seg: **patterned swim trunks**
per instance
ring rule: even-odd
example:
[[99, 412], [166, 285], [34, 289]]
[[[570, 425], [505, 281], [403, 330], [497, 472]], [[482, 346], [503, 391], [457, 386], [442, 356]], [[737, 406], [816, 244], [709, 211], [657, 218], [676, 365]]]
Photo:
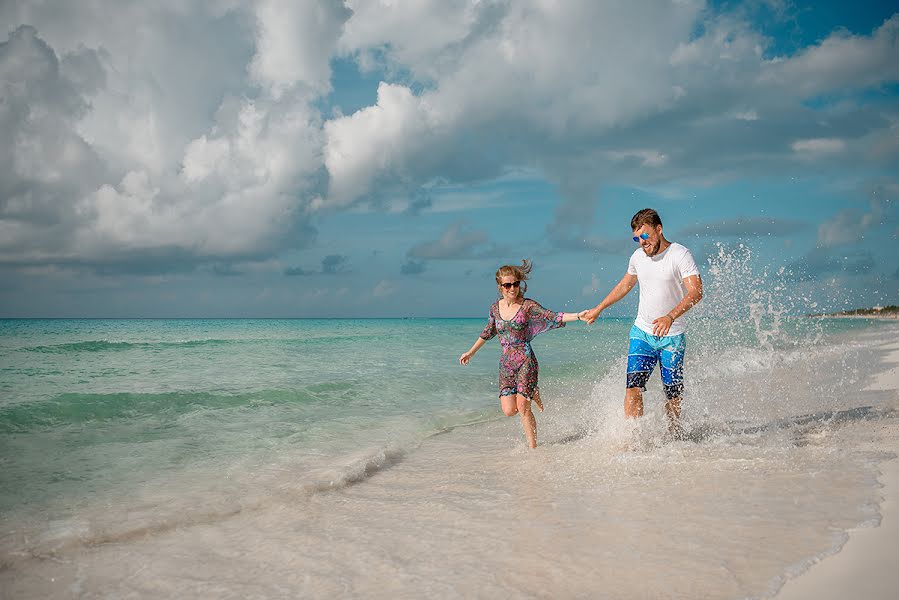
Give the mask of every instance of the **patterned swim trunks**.
[[645, 391], [645, 386], [657, 362], [661, 362], [661, 378], [666, 396], [669, 400], [682, 395], [683, 391], [683, 362], [686, 346], [685, 333], [673, 336], [655, 336], [645, 332], [636, 326], [632, 326], [629, 336], [629, 347], [627, 363], [627, 380], [626, 387], [631, 388], [639, 387]]

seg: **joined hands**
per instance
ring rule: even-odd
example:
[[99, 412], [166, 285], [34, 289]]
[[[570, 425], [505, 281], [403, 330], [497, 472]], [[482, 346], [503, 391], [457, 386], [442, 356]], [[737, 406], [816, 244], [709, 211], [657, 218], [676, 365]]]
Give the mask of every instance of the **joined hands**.
[[595, 308], [593, 309], [585, 310], [578, 313], [578, 319], [585, 321], [588, 325], [594, 323], [597, 319], [602, 311]]

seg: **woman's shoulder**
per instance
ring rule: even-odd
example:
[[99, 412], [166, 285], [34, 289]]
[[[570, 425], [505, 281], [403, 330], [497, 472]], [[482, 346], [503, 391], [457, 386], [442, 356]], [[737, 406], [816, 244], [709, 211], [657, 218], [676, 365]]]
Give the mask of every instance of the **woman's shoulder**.
[[547, 310], [540, 302], [534, 299], [525, 297], [522, 310], [526, 312], [541, 312]]

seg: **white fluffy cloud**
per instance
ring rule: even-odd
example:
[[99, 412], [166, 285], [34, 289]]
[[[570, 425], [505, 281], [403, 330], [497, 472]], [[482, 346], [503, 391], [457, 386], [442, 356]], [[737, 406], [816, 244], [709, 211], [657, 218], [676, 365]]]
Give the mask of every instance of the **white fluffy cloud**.
[[[403, 2], [358, 3], [340, 41], [340, 50], [367, 65], [373, 55], [395, 73], [407, 73], [419, 85], [382, 85], [376, 105], [326, 123], [330, 188], [325, 203], [338, 208], [380, 189], [444, 179], [461, 182], [474, 176], [495, 176], [510, 165], [537, 165], [551, 181], [558, 181], [564, 198], [559, 217], [589, 213], [599, 181], [619, 178], [643, 184], [713, 171], [720, 176], [743, 175], [786, 161], [832, 154], [875, 132], [889, 130], [889, 111], [880, 119], [852, 121], [832, 112], [810, 110], [802, 102], [817, 94], [862, 90], [899, 79], [898, 14], [867, 37], [837, 33], [791, 57], [766, 58], [769, 41], [738, 14], [713, 14], [703, 2], [605, 2], [487, 1], [456, 6], [436, 1], [415, 3], [415, 10]], [[471, 170], [473, 161], [481, 165], [481, 172]]]
[[338, 207], [346, 205], [369, 191], [374, 180], [382, 173], [388, 173], [398, 179], [417, 176], [410, 168], [416, 163], [416, 149], [431, 151], [431, 139], [440, 131], [439, 118], [421, 98], [415, 96], [407, 87], [381, 83], [378, 89], [378, 100], [376, 105], [360, 110], [352, 115], [332, 120], [325, 124], [327, 143], [324, 160], [331, 179], [329, 203]]
[[823, 93], [874, 86], [887, 82], [899, 80], [899, 14], [895, 14], [869, 36], [852, 35], [842, 31], [837, 31], [816, 45], [804, 50], [794, 57], [775, 61], [767, 65], [761, 77], [763, 81], [785, 91], [791, 91], [793, 95], [805, 97]]
[[330, 90], [330, 59], [344, 22], [352, 13], [339, 2], [297, 2], [293, 0], [261, 0], [256, 8], [257, 51], [249, 67], [254, 79], [262, 85], [269, 87], [274, 97], [279, 98], [285, 91], [297, 86], [303, 86], [317, 94]]
[[[0, 22], [9, 24], [9, 41], [0, 42], [0, 134], [9, 142], [0, 146], [0, 258], [7, 263], [86, 262], [163, 250], [194, 260], [261, 258], [311, 241], [310, 216], [423, 185], [486, 180], [523, 166], [558, 184], [563, 201], [548, 232], [557, 245], [597, 250], [606, 247], [588, 234], [598, 182], [617, 178], [644, 185], [702, 174], [744, 174], [787, 161], [804, 166], [834, 156], [892, 164], [897, 160], [895, 105], [862, 119], [853, 119], [851, 108], [812, 110], [802, 102], [819, 94], [857, 92], [899, 80], [899, 14], [865, 37], [838, 32], [791, 57], [766, 57], [767, 40], [740, 15], [715, 13], [699, 0], [644, 2], [519, 0], [305, 1], [167, 0], [156, 2], [100, 0], [87, 4], [14, 0], [0, 4]], [[382, 76], [375, 103], [348, 115], [330, 115], [331, 61], [338, 55]], [[420, 259], [463, 253], [461, 243], [489, 244], [458, 227], [409, 254]]]
[[[0, 21], [30, 23], [15, 30], [0, 48], [6, 110], [0, 114], [0, 128], [14, 140], [0, 183], [4, 196], [0, 222], [13, 241], [0, 247], [5, 261], [64, 260], [74, 262], [129, 260], [136, 252], [168, 248], [195, 260], [263, 255], [309, 242], [308, 208], [315, 199], [323, 163], [322, 119], [315, 104], [330, 88], [330, 61], [348, 11], [340, 2], [262, 2], [254, 4], [200, 0], [184, 3], [98, 2], [90, 6], [13, 3], [0, 7]], [[32, 248], [21, 240], [35, 238]]]
[[68, 222], [77, 221], [78, 217], [69, 199], [74, 195], [89, 193], [94, 185], [101, 181], [105, 173], [101, 159], [77, 130], [77, 123], [89, 109], [90, 95], [103, 77], [96, 72], [96, 58], [84, 51], [76, 56], [66, 55], [61, 62], [51, 48], [39, 38], [34, 27], [22, 26], [10, 33], [8, 41], [0, 43], [0, 146], [0, 222], [3, 234], [0, 238], [0, 258], [27, 257], [35, 261], [57, 253], [68, 253], [67, 245], [72, 237]]

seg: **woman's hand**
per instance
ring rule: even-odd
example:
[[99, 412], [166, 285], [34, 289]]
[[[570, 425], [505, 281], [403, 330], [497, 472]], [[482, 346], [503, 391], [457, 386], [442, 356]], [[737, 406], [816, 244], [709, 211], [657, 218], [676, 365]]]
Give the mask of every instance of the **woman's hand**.
[[459, 361], [460, 365], [467, 365], [474, 354], [474, 352], [468, 351], [460, 356]]

